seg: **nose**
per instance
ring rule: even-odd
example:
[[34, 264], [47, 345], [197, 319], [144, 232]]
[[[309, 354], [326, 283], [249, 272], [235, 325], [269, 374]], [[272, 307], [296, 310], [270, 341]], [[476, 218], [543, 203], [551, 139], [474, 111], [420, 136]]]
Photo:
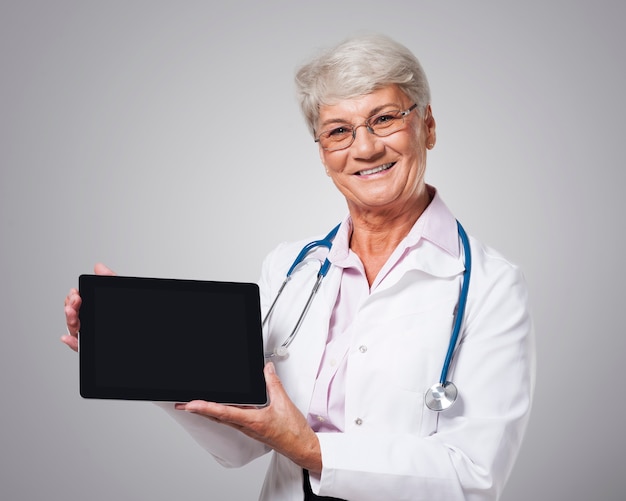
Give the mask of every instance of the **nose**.
[[[367, 123], [365, 123], [355, 127], [353, 130], [353, 142], [350, 148], [360, 157], [364, 157], [369, 158], [379, 153], [384, 147], [380, 139], [373, 131]], [[365, 127], [365, 130], [361, 134], [357, 134], [357, 130], [361, 127]]]

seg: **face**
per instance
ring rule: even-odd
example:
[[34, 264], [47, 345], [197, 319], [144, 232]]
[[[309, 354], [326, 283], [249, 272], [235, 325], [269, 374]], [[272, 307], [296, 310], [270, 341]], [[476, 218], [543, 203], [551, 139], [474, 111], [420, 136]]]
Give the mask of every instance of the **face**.
[[[359, 127], [356, 132], [356, 138], [350, 147], [336, 151], [327, 151], [320, 147], [320, 157], [334, 183], [345, 197], [353, 217], [360, 212], [385, 211], [402, 211], [415, 204], [426, 194], [424, 179], [426, 164], [426, 153], [435, 143], [435, 123], [429, 107], [422, 117], [416, 109], [405, 118], [404, 128], [386, 137], [379, 137], [371, 133], [364, 127]], [[321, 107], [316, 131], [324, 131], [342, 124], [360, 125], [371, 116], [387, 110], [405, 110], [414, 104], [397, 86], [387, 86], [366, 95]]]

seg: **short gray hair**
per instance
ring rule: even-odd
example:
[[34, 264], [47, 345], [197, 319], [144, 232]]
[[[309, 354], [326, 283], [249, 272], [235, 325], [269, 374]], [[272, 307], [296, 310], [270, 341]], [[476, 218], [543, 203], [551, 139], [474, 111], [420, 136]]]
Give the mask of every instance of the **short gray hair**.
[[295, 76], [297, 96], [308, 127], [314, 136], [319, 114], [320, 106], [335, 104], [340, 101], [368, 94], [384, 86], [395, 84], [411, 99], [418, 105], [418, 110], [421, 114], [430, 103], [430, 89], [424, 70], [416, 57], [403, 45], [384, 35], [371, 34], [352, 37], [323, 52], [299, 69]]

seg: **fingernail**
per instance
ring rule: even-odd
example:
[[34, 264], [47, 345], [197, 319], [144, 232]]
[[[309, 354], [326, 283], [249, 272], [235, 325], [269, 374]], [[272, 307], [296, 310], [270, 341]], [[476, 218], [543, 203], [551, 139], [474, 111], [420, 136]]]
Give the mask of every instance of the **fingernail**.
[[267, 372], [270, 374], [275, 374], [275, 367], [273, 363], [274, 362], [268, 362], [266, 366], [267, 368]]

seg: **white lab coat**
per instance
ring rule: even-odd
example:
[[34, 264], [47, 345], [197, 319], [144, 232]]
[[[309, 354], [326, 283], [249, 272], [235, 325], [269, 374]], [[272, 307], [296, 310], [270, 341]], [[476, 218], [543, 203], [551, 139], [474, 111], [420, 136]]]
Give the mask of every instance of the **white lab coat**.
[[[438, 414], [424, 406], [424, 391], [438, 380], [450, 337], [454, 308], [458, 300], [463, 268], [462, 257], [457, 259], [424, 239], [417, 250], [403, 260], [368, 298], [358, 312], [348, 355], [345, 410], [345, 433], [319, 433], [323, 465], [321, 479], [312, 481], [314, 493], [351, 500], [472, 501], [497, 500], [515, 461], [527, 423], [534, 385], [534, 345], [525, 284], [520, 270], [497, 253], [470, 238], [473, 266], [464, 326], [449, 378], [458, 386], [459, 398], [453, 407]], [[275, 360], [276, 371], [293, 402], [306, 416], [340, 281], [340, 270], [332, 266], [286, 358]], [[268, 451], [266, 447], [236, 431], [191, 414], [169, 411], [224, 466], [241, 466]], [[266, 351], [280, 345], [291, 332], [310, 291], [320, 264], [310, 259], [293, 276], [271, 317], [266, 334]], [[302, 469], [280, 454], [274, 453], [260, 497], [262, 501], [294, 501], [302, 499]], [[260, 285], [263, 307], [266, 311], [288, 268], [305, 242], [280, 245], [265, 261]], [[451, 214], [446, 224], [456, 233], [456, 223]], [[312, 256], [325, 257], [326, 250], [318, 250]]]

